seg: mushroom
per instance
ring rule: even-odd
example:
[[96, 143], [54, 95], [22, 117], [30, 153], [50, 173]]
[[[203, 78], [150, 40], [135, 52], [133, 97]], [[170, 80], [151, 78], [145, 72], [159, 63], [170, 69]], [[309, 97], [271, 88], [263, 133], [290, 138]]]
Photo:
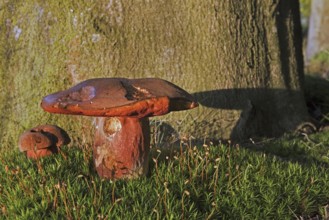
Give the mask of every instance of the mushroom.
[[133, 178], [146, 174], [148, 170], [148, 157], [150, 146], [150, 130], [148, 117], [163, 115], [173, 111], [191, 109], [198, 106], [198, 104], [191, 95], [182, 89], [167, 81], [155, 78], [134, 79], [118, 78], [96, 78], [84, 81], [67, 90], [51, 94], [43, 98], [41, 106], [44, 110], [51, 113], [70, 114], [92, 116], [97, 116], [93, 150], [94, 161], [97, 172], [101, 177], [110, 179]]
[[57, 153], [60, 147], [69, 143], [70, 139], [66, 132], [61, 128], [55, 125], [41, 125], [24, 132], [19, 138], [19, 150], [25, 153], [28, 158], [36, 159], [47, 156]]
[[40, 132], [44, 134], [49, 138], [51, 139], [53, 144], [54, 144], [59, 148], [64, 145], [66, 145], [70, 143], [70, 138], [66, 131], [61, 128], [58, 126], [54, 125], [50, 125], [46, 124], [47, 125], [41, 125], [31, 129], [31, 130], [36, 132]]

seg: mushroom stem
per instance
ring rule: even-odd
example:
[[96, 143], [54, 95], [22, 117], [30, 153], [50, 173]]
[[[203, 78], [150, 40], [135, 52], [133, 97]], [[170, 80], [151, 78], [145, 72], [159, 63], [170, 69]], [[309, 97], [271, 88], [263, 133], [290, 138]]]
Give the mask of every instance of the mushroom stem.
[[95, 165], [97, 172], [101, 177], [111, 179], [128, 178], [134, 178], [146, 174], [148, 170], [148, 157], [150, 146], [150, 130], [148, 118], [141, 118], [143, 119], [128, 117], [98, 117], [96, 123], [96, 130], [93, 151]]
[[49, 148], [41, 149], [34, 149], [26, 151], [26, 155], [28, 158], [35, 159], [40, 159], [38, 158], [49, 156], [53, 154], [58, 153], [58, 148], [55, 146], [50, 146]]

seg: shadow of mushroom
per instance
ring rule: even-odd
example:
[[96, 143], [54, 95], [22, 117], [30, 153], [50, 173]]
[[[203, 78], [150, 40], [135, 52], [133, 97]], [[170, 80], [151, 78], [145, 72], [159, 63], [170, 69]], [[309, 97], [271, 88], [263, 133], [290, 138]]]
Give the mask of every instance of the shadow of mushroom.
[[[201, 108], [204, 107], [222, 110], [236, 110], [240, 111], [240, 116], [231, 132], [230, 137], [231, 140], [239, 140], [239, 145], [252, 151], [263, 152], [281, 157], [283, 153], [279, 150], [267, 149], [266, 144], [271, 145], [271, 139], [259, 145], [243, 141], [249, 138], [256, 136], [262, 138], [278, 137], [287, 132], [289, 127], [292, 131], [304, 122], [311, 120], [308, 116], [307, 112], [304, 112], [305, 118], [299, 118], [300, 111], [310, 111], [310, 108], [306, 109], [304, 105], [300, 107], [293, 105], [295, 101], [305, 97], [306, 104], [311, 100], [311, 97], [321, 97], [324, 101], [324, 97], [318, 94], [319, 91], [312, 91], [309, 87], [305, 89], [305, 94], [299, 91], [280, 89], [270, 89], [262, 88], [254, 89], [250, 88], [238, 89], [224, 89], [214, 90], [192, 93], [193, 97], [199, 102]], [[180, 139], [171, 146], [171, 150], [164, 148], [159, 148], [158, 152], [155, 150], [152, 155], [152, 159], [157, 159], [157, 165], [175, 160], [173, 156], [180, 155]], [[310, 155], [306, 155], [307, 159], [301, 154], [299, 158], [289, 157], [289, 154], [287, 160], [298, 162], [306, 166], [316, 161], [320, 164], [327, 167], [327, 164], [317, 160]], [[206, 143], [212, 142], [215, 147], [221, 144], [234, 148], [234, 144], [232, 145], [227, 142], [229, 140], [219, 140], [211, 139]], [[210, 121], [198, 121], [194, 129], [203, 128], [209, 126], [216, 126]], [[192, 140], [192, 145], [188, 146], [193, 148], [195, 146], [200, 150], [205, 139], [199, 139]], [[150, 161], [151, 172], [155, 172], [155, 161]], [[323, 85], [329, 85], [329, 81], [320, 83], [323, 87], [328, 88]], [[312, 83], [313, 87], [315, 82], [306, 80], [306, 85]], [[325, 107], [322, 100], [318, 105], [322, 104], [323, 108], [329, 106], [329, 102]], [[182, 148], [183, 153], [190, 148]], [[328, 96], [324, 96], [328, 99]]]
[[235, 123], [230, 135], [230, 140], [244, 140], [254, 136], [261, 137], [274, 137], [279, 136], [290, 130], [290, 131], [294, 130], [302, 123], [309, 120], [306, 113], [304, 112], [305, 106], [297, 106], [303, 96], [302, 92], [298, 91], [281, 89], [251, 88], [245, 88], [241, 89], [225, 89], [200, 92], [192, 94], [201, 105], [210, 108], [225, 110], [237, 110], [241, 111], [239, 119]]
[[329, 80], [328, 80], [318, 77], [307, 75], [305, 78], [305, 83], [304, 90], [305, 98], [309, 113], [315, 119], [321, 122], [323, 126], [328, 126], [329, 124]]

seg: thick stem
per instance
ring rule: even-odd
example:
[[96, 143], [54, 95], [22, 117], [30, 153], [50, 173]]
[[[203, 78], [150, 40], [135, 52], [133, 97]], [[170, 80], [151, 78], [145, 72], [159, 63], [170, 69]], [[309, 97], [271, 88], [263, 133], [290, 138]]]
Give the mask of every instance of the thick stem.
[[109, 118], [101, 117], [96, 120], [96, 130], [93, 151], [95, 165], [97, 172], [101, 177], [110, 179], [133, 178], [146, 174], [148, 170], [148, 158], [150, 142], [150, 131], [148, 118], [138, 119], [139, 118], [119, 117], [113, 117]]

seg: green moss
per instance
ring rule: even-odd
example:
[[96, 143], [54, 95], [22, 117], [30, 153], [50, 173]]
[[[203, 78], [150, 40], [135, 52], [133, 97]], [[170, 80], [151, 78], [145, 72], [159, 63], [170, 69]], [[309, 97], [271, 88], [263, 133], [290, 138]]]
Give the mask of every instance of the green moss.
[[307, 137], [310, 139], [286, 137], [277, 140], [260, 143], [256, 143], [257, 148], [246, 148], [237, 146], [217, 145], [191, 146], [187, 143], [182, 143], [183, 152], [174, 152], [169, 157], [164, 151], [154, 149], [150, 163], [150, 175], [135, 180], [125, 181], [120, 180], [116, 181], [102, 180], [98, 177], [93, 167], [91, 149], [76, 147], [63, 147], [61, 154], [55, 155], [35, 161], [28, 160], [17, 150], [0, 153], [0, 215], [10, 219], [65, 219], [69, 218], [78, 219], [95, 219], [99, 218], [120, 219], [143, 219], [147, 216], [157, 219], [268, 219], [291, 219], [297, 216], [305, 218], [323, 218], [327, 217], [324, 210], [329, 198], [328, 168], [329, 162], [321, 158], [328, 157], [329, 133], [320, 133]]
[[[6, 24], [7, 39], [1, 52], [1, 60], [3, 61], [1, 66], [2, 74], [0, 84], [2, 91], [0, 98], [3, 104], [1, 110], [3, 119], [1, 125], [2, 134], [0, 140], [4, 147], [9, 146], [17, 142], [18, 136], [22, 131], [40, 124], [49, 123], [54, 123], [59, 125], [68, 130], [78, 130], [81, 124], [73, 121], [72, 117], [65, 117], [53, 116], [47, 113], [43, 112], [39, 105], [43, 96], [65, 88], [72, 84], [72, 78], [67, 72], [67, 54], [69, 54], [69, 44], [71, 40], [76, 33], [72, 27], [70, 13], [70, 9], [75, 6], [67, 2], [59, 3], [56, 1], [49, 1], [45, 2], [36, 0], [28, 3], [21, 1], [11, 1], [3, 5], [1, 12], [1, 22]], [[6, 37], [4, 34], [0, 37]]]
[[312, 0], [300, 0], [300, 8], [302, 16], [307, 17], [311, 16], [310, 15], [311, 9], [311, 4]]

